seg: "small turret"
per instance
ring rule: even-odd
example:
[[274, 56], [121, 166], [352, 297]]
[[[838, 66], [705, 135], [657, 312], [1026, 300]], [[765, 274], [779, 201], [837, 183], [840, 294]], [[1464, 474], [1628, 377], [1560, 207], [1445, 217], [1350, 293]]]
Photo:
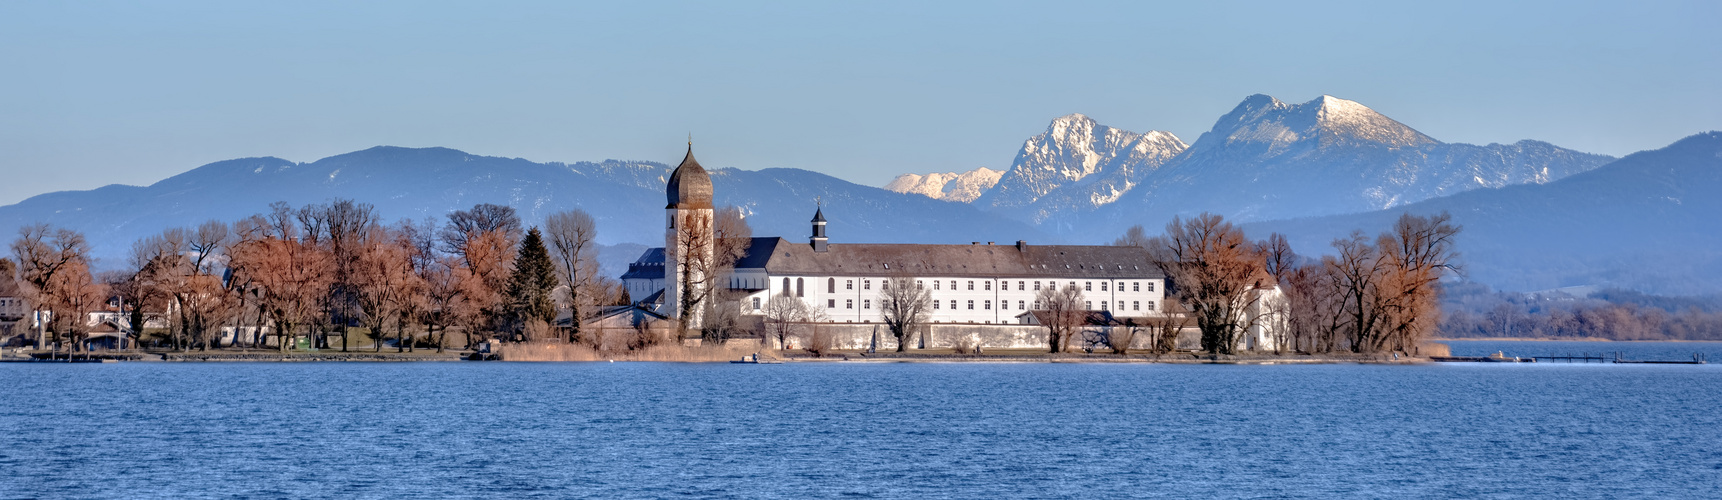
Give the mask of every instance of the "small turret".
[[827, 252], [826, 219], [823, 217], [822, 208], [816, 209], [816, 213], [812, 221], [812, 235], [810, 239], [810, 245], [815, 252]]

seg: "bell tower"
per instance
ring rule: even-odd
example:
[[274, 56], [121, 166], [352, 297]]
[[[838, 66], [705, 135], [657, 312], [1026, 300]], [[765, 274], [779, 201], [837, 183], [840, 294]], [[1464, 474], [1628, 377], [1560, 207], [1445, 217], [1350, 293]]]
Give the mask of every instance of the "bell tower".
[[810, 238], [810, 245], [815, 252], [826, 252], [828, 241], [826, 234], [826, 221], [822, 214], [822, 207], [819, 207], [812, 221], [812, 235]]
[[664, 310], [666, 316], [677, 318], [687, 315], [686, 324], [691, 330], [702, 326], [701, 307], [707, 298], [707, 274], [712, 272], [715, 237], [713, 229], [713, 188], [709, 175], [692, 155], [690, 141], [688, 151], [684, 159], [669, 177], [667, 185]]

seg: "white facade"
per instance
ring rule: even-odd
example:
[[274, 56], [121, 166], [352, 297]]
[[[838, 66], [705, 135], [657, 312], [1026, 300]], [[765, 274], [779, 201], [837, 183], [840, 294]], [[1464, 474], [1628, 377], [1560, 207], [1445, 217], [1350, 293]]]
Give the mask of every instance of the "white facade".
[[[1164, 300], [1164, 278], [1145, 278], [1121, 279], [1022, 277], [929, 276], [913, 278], [918, 286], [929, 291], [935, 306], [930, 312], [930, 321], [938, 323], [1013, 324], [1016, 316], [1035, 307], [1035, 297], [1041, 287], [1075, 284], [1084, 289], [1083, 293], [1092, 310], [1106, 310], [1118, 317], [1148, 316], [1157, 314]], [[764, 305], [776, 296], [785, 295], [802, 299], [808, 307], [824, 311], [831, 321], [839, 323], [862, 323], [883, 321], [880, 294], [884, 276], [773, 275], [762, 269], [738, 269], [731, 288], [751, 290], [741, 301], [744, 314], [764, 314]]]

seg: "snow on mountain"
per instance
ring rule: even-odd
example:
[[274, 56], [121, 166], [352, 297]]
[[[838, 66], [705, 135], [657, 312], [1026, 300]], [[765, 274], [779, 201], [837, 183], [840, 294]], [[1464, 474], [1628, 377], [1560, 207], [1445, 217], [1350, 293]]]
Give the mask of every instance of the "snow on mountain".
[[1547, 182], [1598, 167], [1614, 158], [1570, 150], [1535, 141], [1481, 146], [1443, 143], [1355, 102], [1326, 95], [1302, 104], [1288, 104], [1266, 95], [1253, 95], [1223, 116], [1180, 156], [1166, 163], [1119, 200], [1069, 226], [1079, 231], [1115, 234], [1134, 223], [1157, 227], [1175, 216], [1212, 212], [1240, 221], [1264, 220], [1361, 212], [1388, 208], [1478, 188]]
[[1297, 252], [1311, 256], [1333, 252], [1330, 242], [1358, 228], [1372, 234], [1388, 230], [1401, 213], [1426, 214], [1448, 212], [1463, 229], [1455, 240], [1461, 255], [1465, 278], [1505, 290], [1526, 291], [1585, 285], [1626, 288], [1671, 295], [1722, 293], [1722, 208], [1722, 134], [1718, 131], [1690, 136], [1661, 149], [1635, 153], [1608, 164], [1557, 180], [1475, 189], [1380, 211], [1250, 223], [1244, 226], [1253, 238], [1262, 238], [1273, 231], [1286, 234]]
[[1045, 132], [1026, 141], [1010, 168], [993, 188], [975, 200], [975, 205], [1036, 223], [1045, 223], [1050, 219], [1108, 204], [1129, 191], [1146, 176], [1185, 149], [1187, 145], [1170, 133], [1158, 131], [1138, 133], [1105, 126], [1082, 114], [1073, 114], [1053, 119]]
[[910, 173], [899, 176], [884, 186], [885, 190], [901, 193], [910, 193], [923, 195], [934, 199], [967, 203], [972, 201], [997, 184], [1003, 172], [981, 167], [967, 172], [933, 173], [922, 175]]

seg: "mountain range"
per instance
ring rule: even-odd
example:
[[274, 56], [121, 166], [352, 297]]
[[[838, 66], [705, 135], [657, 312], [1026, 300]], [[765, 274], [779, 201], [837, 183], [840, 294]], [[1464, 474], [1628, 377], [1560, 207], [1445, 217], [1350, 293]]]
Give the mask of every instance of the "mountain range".
[[971, 202], [996, 184], [1004, 172], [981, 167], [976, 169], [964, 172], [934, 173], [923, 175], [913, 173], [900, 175], [885, 185], [884, 189], [895, 192], [918, 194], [939, 200], [963, 202]]
[[1213, 127], [1189, 146], [1167, 131], [1137, 133], [1105, 126], [1077, 113], [1052, 120], [1045, 132], [1026, 141], [998, 183], [973, 201], [978, 207], [1036, 225], [1052, 234], [1073, 237], [1097, 233], [1114, 234], [1135, 223], [1157, 224], [1174, 216], [1212, 212], [1240, 222], [1351, 213], [1388, 208], [1479, 188], [1547, 182], [1600, 166], [1615, 158], [1575, 151], [1536, 141], [1481, 146], [1441, 142], [1354, 101], [1325, 96], [1300, 104], [1289, 104], [1267, 95], [1252, 95], [1217, 120]]
[[[1715, 186], [1702, 182], [1715, 172], [1703, 148], [1715, 134], [1695, 136], [1663, 150], [1635, 154], [1620, 160], [1532, 141], [1481, 146], [1442, 142], [1353, 101], [1326, 96], [1296, 105], [1257, 94], [1247, 98], [1189, 145], [1168, 131], [1133, 132], [1106, 126], [1078, 113], [1059, 117], [1022, 145], [1009, 169], [901, 175], [882, 190], [799, 168], [711, 169], [718, 204], [741, 206], [758, 235], [802, 238], [818, 199], [822, 200], [832, 242], [924, 242], [1017, 241], [1093, 244], [1108, 242], [1135, 223], [1156, 231], [1174, 216], [1213, 212], [1246, 224], [1253, 235], [1285, 231], [1304, 253], [1323, 254], [1332, 238], [1358, 228], [1377, 232], [1398, 213], [1450, 210], [1467, 228], [1461, 243], [1473, 278], [1500, 288], [1524, 290], [1579, 284], [1610, 284], [1649, 290], [1722, 289], [1722, 271], [1711, 242], [1689, 232], [1716, 232]], [[300, 205], [344, 198], [374, 204], [384, 220], [434, 218], [480, 203], [510, 204], [529, 225], [556, 211], [580, 207], [597, 218], [606, 270], [617, 270], [647, 246], [662, 244], [663, 185], [671, 167], [650, 161], [545, 162], [475, 155], [452, 149], [378, 147], [303, 163], [270, 157], [229, 160], [204, 165], [148, 186], [109, 185], [95, 190], [48, 193], [0, 209], [0, 227], [45, 222], [86, 232], [98, 257], [116, 266], [134, 240], [167, 227], [193, 225], [209, 219], [231, 220], [262, 211], [274, 200]], [[1680, 263], [1647, 269], [1644, 262]]]
[[1257, 239], [1275, 231], [1287, 235], [1296, 251], [1310, 255], [1334, 252], [1329, 243], [1355, 229], [1372, 234], [1386, 230], [1401, 213], [1426, 214], [1448, 212], [1463, 229], [1456, 239], [1464, 273], [1469, 279], [1509, 290], [1528, 291], [1574, 286], [1618, 287], [1671, 295], [1696, 295], [1722, 292], [1722, 132], [1708, 132], [1688, 137], [1661, 149], [1635, 153], [1601, 167], [1544, 184], [1526, 184], [1474, 190], [1384, 210], [1361, 213], [1247, 224], [1245, 230]]
[[[0, 228], [42, 222], [84, 231], [101, 261], [117, 265], [135, 240], [168, 227], [193, 225], [212, 219], [230, 221], [266, 210], [270, 202], [283, 201], [295, 206], [346, 198], [374, 205], [383, 220], [434, 218], [481, 203], [505, 204], [515, 208], [529, 226], [558, 211], [580, 207], [593, 215], [598, 224], [598, 241], [603, 244], [663, 244], [664, 183], [672, 168], [662, 163], [613, 160], [565, 164], [473, 155], [453, 149], [378, 147], [304, 163], [269, 157], [237, 159], [210, 163], [145, 187], [112, 185], [88, 191], [70, 191], [40, 195], [0, 209]], [[798, 238], [808, 236], [817, 199], [824, 203], [831, 241], [964, 243], [974, 241], [1045, 240], [1041, 233], [1027, 224], [984, 212], [970, 205], [890, 192], [801, 169], [742, 170], [721, 168], [711, 170], [717, 204], [742, 207], [756, 234]], [[606, 256], [608, 268], [637, 254]]]

